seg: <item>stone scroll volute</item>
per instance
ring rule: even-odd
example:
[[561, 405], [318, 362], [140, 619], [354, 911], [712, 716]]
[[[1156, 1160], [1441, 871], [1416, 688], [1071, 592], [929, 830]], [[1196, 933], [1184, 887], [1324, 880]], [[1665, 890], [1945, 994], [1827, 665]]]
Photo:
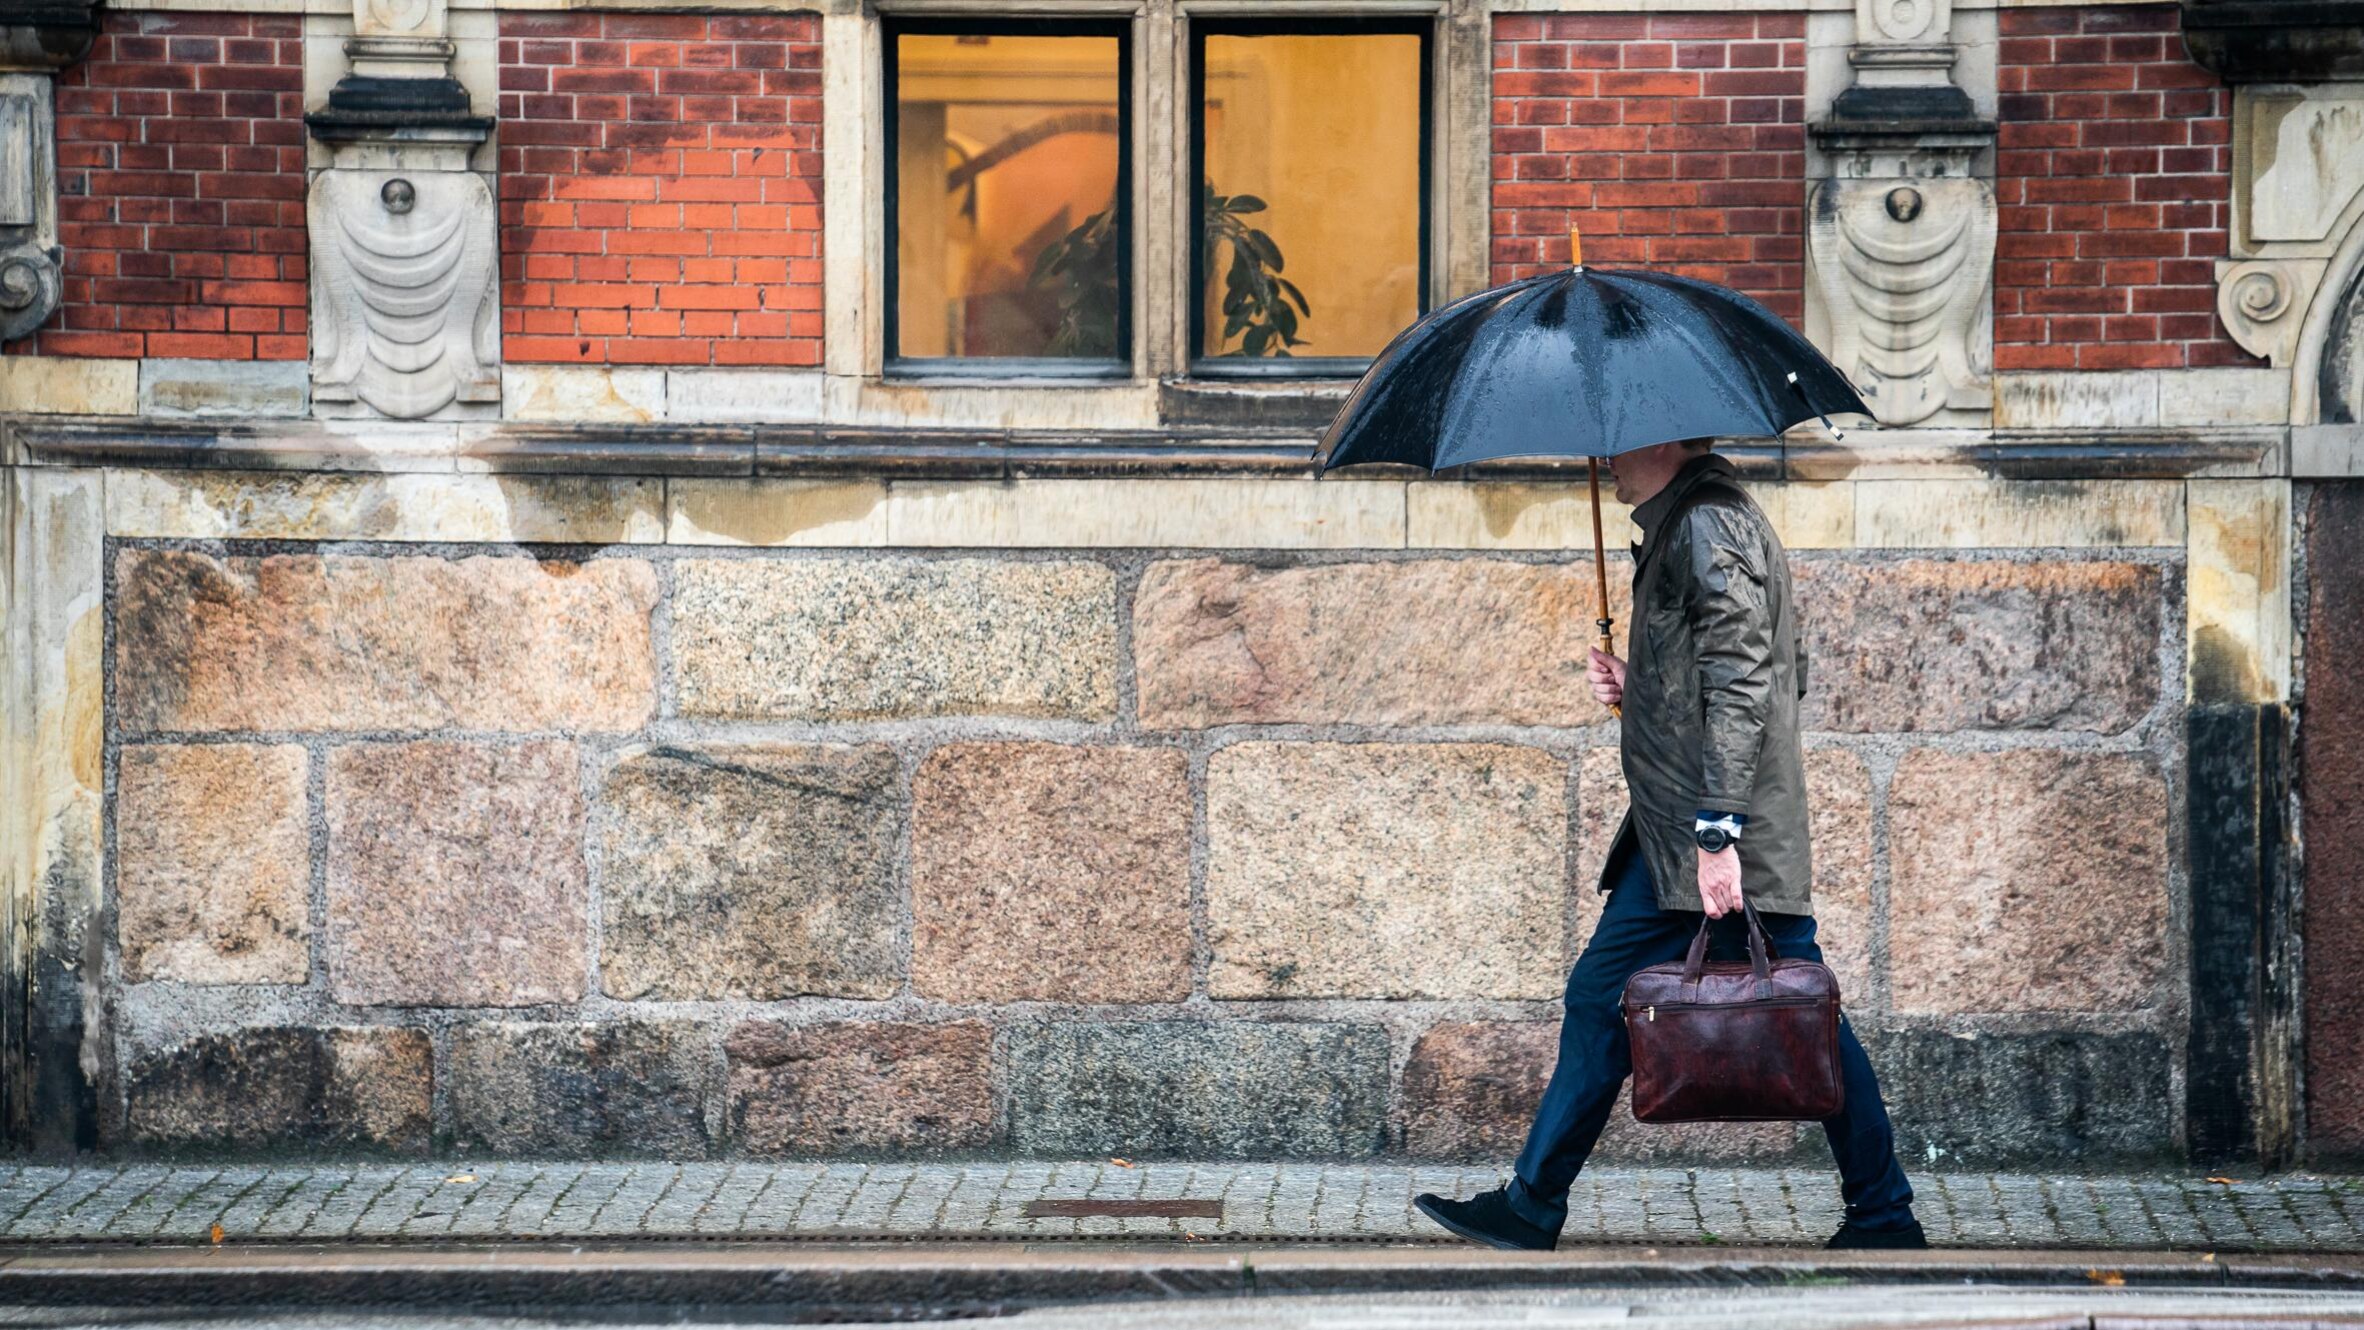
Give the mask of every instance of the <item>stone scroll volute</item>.
[[1809, 204], [1807, 273], [1818, 294], [1816, 339], [1859, 388], [1881, 423], [1891, 427], [1950, 422], [1938, 418], [1947, 411], [1983, 411], [1991, 399], [1991, 292], [1997, 211], [1993, 190], [1984, 180], [1957, 177], [1916, 179], [1830, 179], [1815, 186]]
[[483, 179], [472, 172], [331, 170], [316, 176], [309, 201], [313, 280], [313, 369], [315, 401], [358, 403], [385, 417], [421, 420], [455, 404], [499, 401], [496, 265], [493, 245], [494, 201]]

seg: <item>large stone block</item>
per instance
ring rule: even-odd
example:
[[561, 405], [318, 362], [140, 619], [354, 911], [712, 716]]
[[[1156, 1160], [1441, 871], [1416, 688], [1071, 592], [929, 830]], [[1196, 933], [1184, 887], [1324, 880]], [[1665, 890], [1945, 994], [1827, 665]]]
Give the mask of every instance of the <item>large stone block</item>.
[[306, 795], [307, 753], [295, 745], [222, 744], [214, 745], [126, 745], [119, 756], [115, 805], [119, 934], [125, 979], [216, 984], [302, 984], [308, 976], [310, 851]]
[[[2183, 480], [2031, 480], [1989, 477], [1952, 479], [1925, 474], [1877, 479], [1864, 476], [1863, 458], [1857, 457], [1855, 547], [1862, 549], [2013, 549], [2179, 547], [2184, 539]], [[1976, 447], [1984, 441], [1974, 434], [1964, 441]]]
[[705, 1118], [712, 1042], [700, 1027], [679, 1023], [549, 1024], [506, 1023], [460, 1026], [452, 1034], [449, 1073], [457, 1150], [504, 1157], [699, 1158], [710, 1150]]
[[724, 718], [854, 720], [967, 715], [1104, 720], [1115, 715], [1117, 670], [1114, 574], [1097, 563], [1004, 560], [883, 558], [692, 560], [677, 565], [672, 620], [675, 702], [683, 715]]
[[1815, 748], [1806, 752], [1813, 900], [1817, 944], [1838, 981], [1843, 1001], [1856, 1011], [1872, 1008], [1873, 874], [1875, 809], [1870, 772], [1862, 756], [1842, 748]]
[[652, 714], [655, 673], [649, 622], [658, 591], [652, 567], [639, 560], [548, 561], [525, 557], [220, 556], [192, 551], [132, 549], [116, 559], [116, 723], [127, 733], [171, 731], [628, 730]]
[[2045, 750], [1958, 754], [1916, 749], [1900, 760], [1889, 800], [1891, 873], [1891, 990], [1897, 1010], [1918, 1012], [2123, 1011], [2154, 1005], [2167, 954], [2168, 793], [2163, 779], [2147, 757]]
[[345, 1150], [423, 1154], [429, 1145], [432, 1076], [430, 1040], [424, 1031], [377, 1027], [332, 1029], [267, 1027], [203, 1034], [135, 1059], [126, 1080], [131, 1140], [151, 1149], [219, 1154], [284, 1149], [315, 1153]]
[[2119, 562], [1883, 561], [1815, 560], [1797, 564], [1797, 591], [1811, 664], [1803, 721], [1807, 728], [1856, 732], [2034, 729], [2120, 733], [2140, 721], [2159, 701], [2162, 572], [2154, 566]]
[[[193, 540], [380, 541], [500, 544], [654, 544], [664, 541], [665, 481], [653, 477], [458, 473], [400, 468], [449, 466], [458, 438], [430, 429], [424, 436], [382, 424], [358, 429], [325, 424], [318, 433], [291, 429], [274, 440], [262, 464], [286, 469], [265, 471], [113, 470], [106, 496], [108, 530], [117, 537]], [[503, 452], [525, 444], [519, 436], [495, 435], [470, 440], [483, 450], [468, 465], [501, 465]]]
[[1520, 1150], [1556, 1061], [1559, 1026], [1556, 1021], [1445, 1022], [1427, 1030], [1414, 1045], [1403, 1074], [1402, 1093], [1406, 1151], [1415, 1158], [1469, 1160], [1501, 1159]]
[[[1210, 559], [1153, 563], [1134, 602], [1134, 644], [1142, 724], [1154, 728], [1194, 728], [1236, 723], [1352, 723], [1401, 726], [1462, 725], [1582, 726], [1606, 720], [1583, 681], [1587, 651], [1594, 635], [1595, 593], [1590, 560], [1537, 564], [1494, 559], [1440, 559], [1273, 568]], [[1612, 614], [1627, 619], [1625, 577], [1613, 578]]]
[[1207, 897], [1211, 992], [1218, 997], [1548, 998], [1559, 993], [1566, 970], [1566, 774], [1564, 762], [1538, 749], [1493, 744], [1383, 745], [1253, 743], [1226, 748], [1209, 759]]
[[2364, 823], [2355, 812], [2364, 806], [2364, 672], [2355, 667], [2364, 657], [2364, 483], [2317, 484], [2311, 496], [2306, 527], [2309, 602], [2305, 638], [2305, 692], [2300, 731], [2300, 788], [2305, 835], [2303, 927], [2307, 1120], [2310, 1151], [2318, 1158], [2364, 1161]]
[[583, 812], [576, 746], [555, 740], [503, 745], [427, 741], [341, 746], [328, 757], [327, 963], [332, 994], [348, 1005], [521, 1006], [577, 1000], [585, 991], [587, 890], [582, 848]]
[[[1405, 529], [1404, 488], [1400, 482], [1300, 478], [1134, 477], [1102, 479], [1024, 478], [997, 483], [908, 481], [895, 484], [888, 519], [894, 545], [907, 547], [1008, 548], [1242, 548], [1267, 549], [1400, 547]], [[1113, 423], [1105, 414], [1090, 427], [1096, 433]]]
[[884, 999], [899, 989], [903, 974], [896, 858], [904, 814], [895, 755], [884, 748], [820, 746], [686, 748], [667, 745], [631, 753], [612, 767], [601, 788], [599, 825], [603, 988], [614, 998], [773, 1000], [805, 994]]
[[1009, 1051], [1012, 1136], [1019, 1150], [1052, 1157], [1289, 1158], [1370, 1156], [1386, 1147], [1389, 1040], [1378, 1026], [1335, 1024], [1136, 1022], [1026, 1026], [1012, 1032]]
[[1186, 755], [1175, 749], [1084, 747], [1044, 743], [948, 745], [928, 755], [915, 778], [912, 850], [913, 987], [924, 996], [954, 1001], [999, 1002], [1030, 1000], [1094, 1003], [1172, 1001], [1189, 996], [1192, 939], [1189, 904], [1191, 798]]
[[2075, 1161], [2079, 1167], [2160, 1158], [2174, 1147], [2169, 1050], [2158, 1036], [2146, 1033], [2096, 1034], [2066, 1032], [1960, 1035], [1937, 1031], [1868, 1032], [1858, 1027], [1881, 1083], [1897, 1136], [1899, 1155], [1911, 1167], [1959, 1168], [2031, 1162]]
[[992, 1030], [984, 1024], [837, 1023], [803, 1026], [756, 1020], [741, 1025], [727, 1038], [731, 1135], [740, 1149], [762, 1156], [946, 1150], [985, 1145], [994, 1139], [995, 1102], [991, 1069]]

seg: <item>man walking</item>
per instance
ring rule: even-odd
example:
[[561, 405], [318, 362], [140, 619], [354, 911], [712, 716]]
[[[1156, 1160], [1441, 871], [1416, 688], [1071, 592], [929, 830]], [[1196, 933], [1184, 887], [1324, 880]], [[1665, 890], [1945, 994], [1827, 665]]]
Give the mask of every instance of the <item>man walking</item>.
[[[1628, 662], [1594, 649], [1587, 675], [1602, 704], [1622, 707], [1621, 756], [1630, 805], [1600, 879], [1609, 898], [1568, 983], [1558, 1059], [1510, 1184], [1462, 1202], [1423, 1193], [1415, 1202], [1430, 1218], [1462, 1237], [1504, 1249], [1551, 1249], [1564, 1225], [1568, 1191], [1605, 1125], [1632, 1064], [1619, 1004], [1626, 979], [1644, 967], [1681, 959], [1706, 913], [1719, 952], [1744, 942], [1741, 902], [1744, 888], [1779, 955], [1820, 960], [1809, 898], [1810, 854], [1798, 706], [1806, 682], [1785, 552], [1764, 515], [1739, 487], [1730, 464], [1694, 440], [1623, 453], [1611, 463], [1618, 494], [1645, 535], [1637, 553]], [[1848, 1025], [1839, 1034], [1846, 1107], [1823, 1124], [1841, 1173], [1847, 1220], [1827, 1245], [1836, 1248], [1925, 1247], [1873, 1069]]]

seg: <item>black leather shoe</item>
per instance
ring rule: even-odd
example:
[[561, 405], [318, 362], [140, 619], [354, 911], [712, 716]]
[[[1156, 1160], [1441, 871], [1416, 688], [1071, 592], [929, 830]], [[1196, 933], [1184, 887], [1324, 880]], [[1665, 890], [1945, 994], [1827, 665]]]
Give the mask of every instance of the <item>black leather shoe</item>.
[[1909, 1221], [1901, 1227], [1876, 1229], [1860, 1227], [1851, 1222], [1844, 1224], [1825, 1244], [1827, 1249], [1842, 1250], [1927, 1250], [1928, 1244], [1922, 1226], [1916, 1221]]
[[1554, 1250], [1559, 1231], [1536, 1226], [1519, 1215], [1508, 1202], [1507, 1188], [1497, 1188], [1465, 1201], [1448, 1199], [1425, 1192], [1413, 1200], [1419, 1210], [1441, 1226], [1460, 1237], [1501, 1250]]

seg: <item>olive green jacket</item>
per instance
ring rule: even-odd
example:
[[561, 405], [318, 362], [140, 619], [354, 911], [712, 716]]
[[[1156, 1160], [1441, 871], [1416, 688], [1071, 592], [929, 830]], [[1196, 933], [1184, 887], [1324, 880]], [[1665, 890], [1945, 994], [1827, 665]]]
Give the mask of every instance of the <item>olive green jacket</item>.
[[1743, 894], [1764, 911], [1809, 915], [1811, 865], [1799, 711], [1807, 677], [1786, 554], [1767, 518], [1738, 485], [1729, 462], [1711, 453], [1689, 462], [1666, 488], [1634, 511], [1645, 538], [1637, 550], [1620, 750], [1631, 803], [1618, 849], [1642, 853], [1662, 909], [1700, 911], [1694, 819], [1699, 810], [1738, 812], [1748, 818], [1739, 845]]

